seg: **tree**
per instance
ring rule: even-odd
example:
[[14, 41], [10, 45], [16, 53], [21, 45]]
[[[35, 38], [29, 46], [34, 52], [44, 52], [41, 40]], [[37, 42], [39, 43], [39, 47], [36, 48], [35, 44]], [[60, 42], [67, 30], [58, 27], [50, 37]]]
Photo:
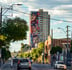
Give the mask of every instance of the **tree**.
[[1, 55], [2, 53], [1, 58], [4, 59], [5, 59], [6, 53], [6, 49], [4, 48], [1, 49]]
[[57, 60], [59, 60], [60, 55], [62, 52], [62, 48], [60, 46], [56, 46], [56, 52], [58, 57]]
[[50, 52], [51, 54], [55, 54], [57, 51], [56, 52], [56, 47], [52, 47]]
[[3, 62], [9, 58], [10, 56], [11, 58], [11, 54], [9, 50], [6, 50], [6, 48], [2, 48], [1, 51], [2, 49], [1, 54], [2, 54], [1, 57], [3, 61]]
[[62, 48], [60, 46], [56, 46], [56, 52], [62, 53]]
[[[20, 40], [26, 39], [28, 29], [27, 22], [25, 20], [18, 17], [17, 17], [13, 19], [8, 18], [10, 19], [7, 20], [7, 22], [4, 20], [1, 27], [0, 40], [0, 47], [1, 49], [3, 45], [4, 46], [11, 44], [9, 43], [12, 42]], [[4, 55], [4, 54], [1, 54], [5, 56], [3, 56], [4, 59], [5, 57], [6, 56], [7, 59], [9, 56], [7, 57], [8, 56]], [[10, 53], [8, 52], [4, 53], [6, 54], [6, 53]], [[5, 52], [1, 52], [3, 53]]]
[[26, 37], [28, 29], [27, 22], [25, 20], [18, 17], [17, 17], [13, 19], [8, 19], [7, 22], [3, 21], [2, 30], [1, 29], [3, 36], [4, 34], [7, 38], [6, 41], [11, 42], [12, 41], [16, 41], [26, 39]]
[[72, 41], [71, 39], [71, 44], [70, 51], [72, 54]]
[[8, 60], [9, 57], [11, 57], [11, 54], [9, 50], [6, 50], [6, 53], [5, 60]]
[[1, 40], [0, 41], [0, 48], [2, 48], [2, 46], [5, 46], [5, 41]]
[[30, 46], [27, 44], [25, 44], [21, 43], [21, 52], [25, 52], [29, 50], [30, 50]]
[[44, 43], [43, 42], [39, 42], [38, 44], [38, 48], [43, 48], [44, 47]]

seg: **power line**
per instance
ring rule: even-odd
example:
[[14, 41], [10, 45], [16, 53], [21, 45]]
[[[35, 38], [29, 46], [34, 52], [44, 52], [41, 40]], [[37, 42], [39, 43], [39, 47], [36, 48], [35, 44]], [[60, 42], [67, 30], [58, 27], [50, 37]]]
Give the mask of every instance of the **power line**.
[[[51, 20], [60, 21], [72, 23], [72, 21], [60, 20], [61, 19], [50, 18]], [[31, 15], [31, 14], [20, 11], [16, 10], [13, 11], [19, 12], [24, 14]], [[45, 18], [50, 19], [48, 18], [43, 16], [43, 18]], [[42, 17], [42, 16], [41, 15], [41, 17]]]
[[[61, 19], [49, 18], [42, 16], [40, 16], [40, 17], [53, 20], [57, 21], [61, 21], [65, 22], [72, 23], [72, 21], [61, 20]], [[12, 10], [14, 11], [25, 14], [30, 16], [31, 14], [24, 12], [17, 10]]]

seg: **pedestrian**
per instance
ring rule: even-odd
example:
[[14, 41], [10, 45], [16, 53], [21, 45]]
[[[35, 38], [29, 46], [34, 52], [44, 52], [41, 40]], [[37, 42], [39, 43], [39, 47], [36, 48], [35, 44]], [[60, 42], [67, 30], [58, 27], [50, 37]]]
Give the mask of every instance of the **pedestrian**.
[[13, 66], [13, 59], [11, 57], [11, 69]]

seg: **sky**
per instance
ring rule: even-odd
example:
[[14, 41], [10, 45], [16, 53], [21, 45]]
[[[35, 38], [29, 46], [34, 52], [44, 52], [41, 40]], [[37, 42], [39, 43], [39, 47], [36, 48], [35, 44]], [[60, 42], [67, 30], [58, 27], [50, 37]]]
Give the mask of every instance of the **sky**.
[[[4, 18], [8, 17], [6, 18], [13, 18], [17, 16], [22, 18], [26, 20], [29, 27], [30, 18], [29, 20], [30, 14], [29, 16], [31, 10], [32, 11], [36, 11], [34, 10], [38, 11], [39, 9], [43, 9], [44, 11], [48, 11], [48, 12], [50, 16], [50, 29], [53, 29], [53, 38], [66, 38], [66, 33], [63, 32], [66, 32], [66, 26], [69, 25], [70, 26], [69, 29], [69, 34], [70, 36], [68, 37], [71, 37], [72, 23], [72, 0], [0, 0], [0, 7], [1, 5], [3, 9], [4, 7], [3, 11], [4, 15], [8, 15], [7, 16], [3, 16]], [[20, 50], [21, 44], [22, 43], [26, 44], [25, 43], [29, 44], [29, 30], [27, 33], [27, 40], [19, 41], [12, 43], [11, 44], [10, 50], [13, 51], [15, 50], [16, 51]], [[12, 6], [13, 4], [13, 10], [16, 10], [20, 12], [18, 12], [10, 10], [5, 9], [8, 8]], [[14, 4], [23, 4], [20, 6], [18, 6]], [[7, 11], [5, 14], [4, 12], [7, 10]], [[60, 27], [62, 29], [57, 29]]]

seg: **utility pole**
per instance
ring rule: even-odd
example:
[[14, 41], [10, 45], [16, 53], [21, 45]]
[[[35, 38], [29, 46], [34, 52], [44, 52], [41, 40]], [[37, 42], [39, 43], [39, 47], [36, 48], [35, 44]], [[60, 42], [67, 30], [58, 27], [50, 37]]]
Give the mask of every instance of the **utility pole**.
[[[51, 49], [53, 46], [53, 29], [51, 29]], [[52, 58], [53, 55], [51, 53], [51, 66], [53, 66], [53, 56]]]
[[67, 51], [69, 51], [68, 39], [69, 39], [69, 27], [71, 27], [67, 25], [66, 29], [67, 27]]
[[51, 43], [52, 41], [51, 45], [51, 49], [53, 46], [53, 29], [51, 29]]
[[69, 26], [67, 24], [67, 51], [68, 49], [68, 30], [69, 32], [68, 28]]
[[[1, 9], [0, 12], [0, 34], [1, 36], [1, 31], [2, 19], [2, 6], [0, 9]], [[2, 51], [0, 47], [0, 49], [0, 63], [3, 63], [2, 62], [2, 57], [1, 59], [2, 55], [1, 53]], [[0, 65], [1, 68], [1, 64]], [[1, 45], [0, 44], [0, 46], [1, 46]]]
[[[66, 64], [68, 64], [68, 61], [70, 57], [70, 48], [69, 48], [69, 44], [68, 44], [69, 41], [68, 40], [69, 39], [69, 28], [70, 26], [67, 25], [66, 27], [66, 32], [64, 31], [64, 29], [61, 28], [58, 28], [58, 29], [62, 29], [64, 31], [64, 33], [66, 33], [66, 38], [67, 38], [67, 44], [66, 44], [66, 53], [64, 49], [64, 61]], [[65, 56], [66, 56], [66, 59], [65, 59]], [[67, 33], [66, 32], [67, 32]], [[66, 54], [66, 55], [65, 55]]]
[[67, 59], [66, 60], [68, 65], [68, 58], [70, 58], [70, 52], [68, 42], [69, 34], [68, 36], [69, 30], [68, 28], [71, 27], [67, 25], [66, 29], [67, 27]]
[[1, 31], [2, 19], [2, 8], [1, 6], [0, 18], [0, 33], [1, 35]]

